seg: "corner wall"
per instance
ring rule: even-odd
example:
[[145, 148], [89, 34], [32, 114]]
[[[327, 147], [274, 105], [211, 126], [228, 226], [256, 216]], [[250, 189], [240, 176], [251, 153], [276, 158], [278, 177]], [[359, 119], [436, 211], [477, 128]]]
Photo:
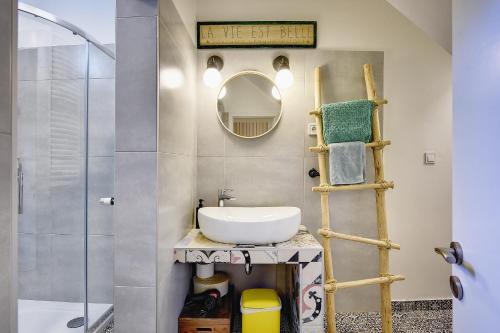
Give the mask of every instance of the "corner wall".
[[193, 214], [193, 193], [195, 186], [196, 135], [195, 92], [195, 52], [192, 40], [188, 31], [193, 28], [186, 25], [171, 0], [152, 1], [122, 0], [117, 2], [116, 145], [116, 164], [115, 177], [116, 195], [115, 216], [115, 330], [120, 333], [171, 333], [177, 331], [177, 319], [188, 291], [191, 276], [190, 267], [185, 265], [174, 265], [174, 245], [191, 229]]
[[[393, 284], [393, 300], [450, 298], [448, 279], [451, 271], [433, 251], [434, 246], [450, 243], [451, 236], [451, 56], [384, 0], [321, 0], [306, 4], [304, 0], [253, 1], [249, 3], [242, 0], [198, 0], [197, 20], [318, 20], [318, 50], [372, 50], [384, 52], [384, 96], [391, 102], [384, 109], [384, 137], [393, 141], [385, 153], [386, 179], [395, 181], [396, 189], [387, 193], [387, 212], [391, 239], [401, 244], [402, 250], [391, 253], [391, 272], [406, 274], [407, 281]], [[301, 123], [290, 123], [289, 131], [294, 131], [281, 157], [282, 163], [268, 164], [254, 160], [252, 165], [239, 165], [253, 171], [237, 182], [248, 185], [242, 193], [234, 193], [242, 199], [238, 204], [244, 204], [245, 200], [262, 192], [249, 192], [249, 187], [263, 192], [270, 184], [259, 182], [254, 173], [256, 169], [283, 168], [296, 171], [289, 177], [282, 176], [283, 192], [289, 192], [288, 204], [299, 205], [302, 194], [292, 189], [290, 183], [299, 183], [308, 167], [290, 157], [290, 150], [304, 147], [306, 127]], [[211, 137], [202, 135], [203, 131], [199, 130], [198, 144], [200, 161], [205, 148], [218, 151], [213, 156], [223, 156], [232, 147], [221, 149], [222, 140], [235, 141], [230, 135]], [[375, 304], [374, 286], [358, 289], [369, 298], [359, 298], [348, 307], [338, 308], [341, 311], [365, 309], [365, 304]], [[219, 177], [206, 177], [201, 173], [205, 168], [199, 166], [198, 194], [202, 185], [216, 192], [218, 182], [230, 187], [239, 184], [227, 183]], [[363, 254], [368, 250], [359, 244], [356, 251], [335, 252], [334, 259], [349, 264], [357, 254]], [[235, 172], [236, 157], [221, 165], [216, 158], [207, 156], [205, 160], [215, 168], [223, 168], [229, 173]], [[337, 199], [337, 203], [344, 217], [359, 208], [356, 202]], [[215, 111], [199, 107], [200, 124], [217, 121]], [[438, 160], [436, 166], [423, 165], [423, 153], [427, 150], [436, 150]], [[245, 150], [238, 152], [242, 157], [253, 151], [268, 149], [268, 145], [260, 145], [255, 141], [247, 141]], [[244, 57], [248, 50], [232, 51], [230, 58], [224, 59], [226, 64], [239, 61], [237, 57]], [[301, 107], [304, 119], [312, 106], [312, 98]], [[199, 92], [200, 98], [211, 92], [201, 85]], [[312, 95], [312, 85], [290, 89], [302, 89]], [[374, 217], [375, 210], [365, 210], [361, 213]], [[279, 198], [273, 197], [271, 201], [261, 202], [271, 205]], [[215, 192], [206, 193], [210, 200], [215, 196]], [[336, 269], [336, 275], [345, 274]], [[275, 149], [268, 153], [280, 153]], [[283, 53], [274, 49], [276, 55]], [[286, 123], [285, 117], [280, 126]], [[271, 69], [255, 68], [266, 71]], [[272, 133], [269, 140], [276, 136]]]
[[[159, 28], [159, 96], [158, 131], [158, 186], [157, 259], [157, 333], [170, 333], [178, 331], [177, 320], [190, 287], [191, 277], [191, 265], [174, 264], [173, 249], [176, 243], [185, 236], [192, 227], [194, 194], [196, 183], [196, 87], [196, 63], [194, 45], [186, 26], [171, 0], [161, 0], [160, 5]], [[187, 3], [191, 1], [182, 0]]]
[[116, 102], [115, 131], [116, 135], [115, 154], [115, 193], [116, 203], [114, 207], [115, 255], [114, 280], [115, 331], [122, 333], [131, 333], [135, 332], [152, 333], [156, 332], [156, 299], [157, 287], [156, 278], [158, 191], [157, 160], [157, 47], [158, 13], [156, 1], [127, 0], [117, 0], [116, 49]]

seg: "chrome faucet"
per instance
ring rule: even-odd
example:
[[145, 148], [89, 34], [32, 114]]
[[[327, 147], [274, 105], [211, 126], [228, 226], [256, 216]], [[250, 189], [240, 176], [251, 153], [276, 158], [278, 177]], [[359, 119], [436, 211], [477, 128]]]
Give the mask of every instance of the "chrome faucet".
[[231, 196], [227, 194], [229, 192], [234, 190], [231, 189], [219, 189], [218, 192], [218, 206], [223, 208], [225, 200], [235, 200], [236, 198]]

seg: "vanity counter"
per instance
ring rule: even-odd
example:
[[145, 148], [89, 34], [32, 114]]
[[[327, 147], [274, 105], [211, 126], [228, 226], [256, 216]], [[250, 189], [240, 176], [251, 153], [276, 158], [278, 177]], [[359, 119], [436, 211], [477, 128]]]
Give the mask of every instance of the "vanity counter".
[[203, 235], [199, 229], [193, 229], [180, 241], [175, 245], [175, 260], [179, 263], [200, 263], [204, 264], [215, 263], [238, 264], [244, 265], [248, 268], [255, 264], [285, 264], [286, 274], [289, 278], [286, 290], [291, 308], [293, 332], [310, 333], [324, 332], [324, 318], [323, 301], [324, 297], [323, 282], [323, 249], [319, 242], [309, 233], [305, 227], [301, 226], [298, 233], [291, 239], [285, 242], [267, 245], [244, 245], [220, 243], [209, 240]]

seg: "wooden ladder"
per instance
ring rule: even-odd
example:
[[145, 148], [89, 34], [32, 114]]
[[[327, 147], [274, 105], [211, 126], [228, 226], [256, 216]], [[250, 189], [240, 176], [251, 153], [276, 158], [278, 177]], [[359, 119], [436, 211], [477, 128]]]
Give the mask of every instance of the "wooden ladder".
[[[390, 141], [381, 139], [379, 116], [380, 105], [387, 104], [386, 100], [378, 99], [371, 65], [365, 64], [363, 68], [368, 100], [374, 101], [376, 105], [372, 114], [372, 141], [365, 146], [373, 149], [375, 172], [375, 183], [333, 186], [329, 185], [327, 168], [328, 148], [323, 139], [323, 127], [321, 107], [322, 99], [320, 68], [315, 68], [315, 110], [309, 113], [316, 118], [317, 136], [317, 147], [309, 147], [310, 151], [318, 153], [320, 180], [320, 185], [311, 189], [315, 192], [319, 192], [321, 196], [322, 228], [317, 231], [323, 237], [322, 242], [324, 248], [325, 280], [327, 330], [331, 333], [336, 333], [334, 295], [338, 290], [347, 288], [377, 284], [380, 284], [382, 329], [382, 333], [392, 333], [391, 283], [406, 279], [401, 275], [393, 275], [389, 273], [389, 249], [400, 249], [400, 245], [389, 240], [388, 235], [385, 205], [385, 191], [394, 187], [393, 182], [389, 182], [384, 179], [383, 157], [382, 151], [385, 146], [390, 145]], [[375, 189], [376, 198], [378, 240], [335, 232], [330, 229], [329, 198], [329, 192], [353, 190], [363, 190], [366, 189]], [[353, 281], [341, 282], [336, 281], [333, 274], [333, 263], [330, 244], [330, 237], [378, 246], [379, 252], [379, 277]]]

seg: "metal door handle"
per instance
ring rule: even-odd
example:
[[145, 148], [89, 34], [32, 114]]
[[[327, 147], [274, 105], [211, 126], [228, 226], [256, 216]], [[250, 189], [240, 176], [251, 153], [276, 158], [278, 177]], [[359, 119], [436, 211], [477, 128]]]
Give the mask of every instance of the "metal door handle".
[[462, 300], [464, 296], [463, 289], [460, 279], [456, 276], [450, 276], [450, 286], [453, 296], [459, 300]]
[[450, 264], [455, 264], [462, 265], [463, 263], [463, 251], [461, 246], [460, 243], [456, 242], [451, 242], [450, 247], [448, 248], [435, 248], [435, 252], [443, 257], [446, 262]]
[[17, 177], [18, 187], [18, 214], [22, 214], [23, 212], [23, 207], [24, 181], [23, 167], [20, 159], [18, 159]]

